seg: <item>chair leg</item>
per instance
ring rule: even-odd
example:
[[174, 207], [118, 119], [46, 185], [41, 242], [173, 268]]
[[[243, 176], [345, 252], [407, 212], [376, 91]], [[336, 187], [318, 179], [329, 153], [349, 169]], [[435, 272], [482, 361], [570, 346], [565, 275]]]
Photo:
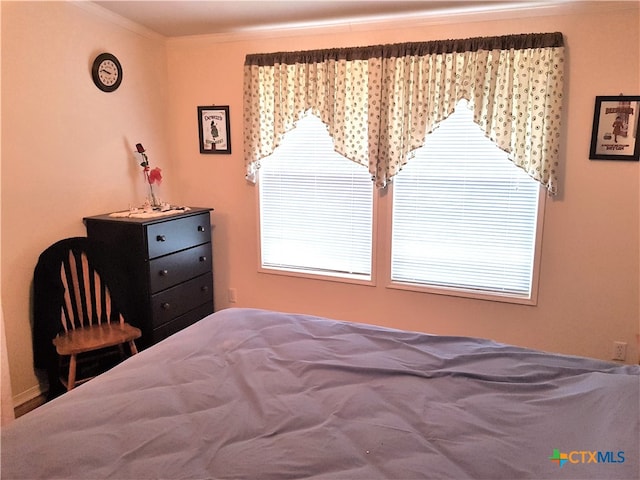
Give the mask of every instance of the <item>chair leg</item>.
[[76, 355], [74, 354], [70, 356], [69, 371], [67, 389], [68, 391], [74, 388], [75, 384], [76, 376]]

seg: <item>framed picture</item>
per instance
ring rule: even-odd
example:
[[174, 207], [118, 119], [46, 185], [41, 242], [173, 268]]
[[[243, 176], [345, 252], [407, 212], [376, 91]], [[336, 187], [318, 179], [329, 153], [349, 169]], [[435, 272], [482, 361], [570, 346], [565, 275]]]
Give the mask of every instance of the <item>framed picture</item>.
[[621, 160], [638, 161], [640, 157], [640, 138], [638, 134], [640, 114], [640, 96], [624, 96], [596, 96], [595, 109], [591, 141], [590, 159], [601, 160]]
[[198, 113], [199, 137], [200, 151], [201, 154], [231, 154], [229, 106], [198, 106]]

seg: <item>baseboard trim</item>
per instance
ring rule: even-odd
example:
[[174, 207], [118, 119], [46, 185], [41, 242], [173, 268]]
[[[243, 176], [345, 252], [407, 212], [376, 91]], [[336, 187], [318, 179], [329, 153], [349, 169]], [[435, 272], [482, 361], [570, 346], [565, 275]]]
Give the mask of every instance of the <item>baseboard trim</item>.
[[31, 411], [45, 403], [46, 401], [47, 392], [43, 392], [39, 386], [35, 386], [26, 391], [13, 397], [14, 411], [15, 417], [17, 418]]

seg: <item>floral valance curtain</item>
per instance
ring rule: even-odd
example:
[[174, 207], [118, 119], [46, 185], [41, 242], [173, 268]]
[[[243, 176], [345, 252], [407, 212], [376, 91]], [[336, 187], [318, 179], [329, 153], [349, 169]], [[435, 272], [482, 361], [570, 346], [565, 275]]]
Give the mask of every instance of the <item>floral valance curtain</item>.
[[368, 168], [377, 186], [384, 187], [410, 158], [410, 153], [423, 145], [426, 135], [453, 112], [457, 101], [467, 99], [474, 112], [474, 120], [491, 140], [508, 153], [511, 160], [544, 185], [552, 195], [556, 193], [563, 80], [563, 37], [561, 33], [545, 33], [397, 44], [350, 48], [246, 55], [244, 71], [244, 141], [247, 179], [253, 180], [261, 159], [273, 153], [283, 137], [307, 111], [317, 116], [326, 124], [338, 153]]

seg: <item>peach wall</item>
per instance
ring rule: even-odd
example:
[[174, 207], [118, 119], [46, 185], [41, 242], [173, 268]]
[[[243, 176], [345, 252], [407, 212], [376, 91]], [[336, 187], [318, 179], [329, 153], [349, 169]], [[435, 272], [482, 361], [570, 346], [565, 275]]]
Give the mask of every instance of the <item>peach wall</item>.
[[[341, 27], [270, 34], [162, 39], [89, 6], [55, 2], [2, 2], [2, 252], [1, 273], [2, 299], [14, 398], [17, 403], [38, 393], [39, 385], [32, 368], [30, 295], [33, 270], [39, 253], [58, 238], [84, 234], [81, 217], [125, 208], [138, 202], [146, 195], [130, 148], [139, 141], [146, 144], [152, 163], [165, 169], [161, 195], [174, 203], [213, 207], [216, 310], [228, 306], [227, 289], [236, 287], [239, 301], [235, 305], [295, 311], [437, 333], [473, 335], [554, 351], [608, 359], [612, 340], [629, 342], [628, 361], [638, 357], [634, 344], [639, 328], [639, 163], [589, 161], [588, 152], [595, 95], [640, 94], [638, 14], [637, 3], [561, 7], [556, 14], [541, 10], [489, 20], [481, 15], [429, 21]], [[531, 307], [387, 289], [385, 281], [387, 259], [379, 248], [377, 286], [360, 286], [258, 273], [256, 188], [244, 182], [242, 151], [242, 64], [247, 53], [549, 31], [563, 31], [567, 47], [566, 94], [563, 143], [566, 177], [560, 197], [547, 202], [538, 306]], [[196, 106], [213, 104], [231, 105], [232, 155], [199, 155]], [[125, 69], [125, 80], [118, 91], [108, 95], [97, 90], [89, 77], [92, 58], [105, 49], [118, 55]], [[388, 241], [388, 225], [378, 224], [378, 244]], [[385, 210], [387, 198], [380, 198], [380, 210]]]
[[[77, 6], [69, 2], [2, 2], [2, 300], [14, 397], [17, 402], [39, 393], [39, 384], [34, 374], [31, 344], [31, 311], [30, 306], [33, 272], [39, 253], [56, 240], [85, 233], [82, 217], [128, 208], [129, 204], [142, 203], [146, 194], [140, 170], [132, 153], [135, 143], [143, 142], [149, 151], [152, 164], [169, 169], [165, 108], [167, 96], [165, 43], [163, 38], [134, 31], [87, 5]], [[109, 94], [100, 91], [93, 84], [90, 71], [93, 60], [101, 51], [110, 51], [118, 56], [124, 68], [123, 83], [117, 91]], [[160, 190], [170, 187], [170, 172]]]
[[[639, 175], [637, 162], [594, 162], [588, 158], [595, 95], [639, 94], [639, 16], [637, 3], [606, 4], [598, 3], [564, 6], [552, 12], [540, 9], [499, 18], [477, 15], [473, 17], [390, 24], [309, 29], [275, 35], [213, 36], [168, 40], [168, 53], [172, 154], [176, 161], [182, 197], [188, 202], [214, 207], [214, 256], [216, 309], [231, 306], [227, 294], [229, 287], [237, 289], [238, 306], [302, 312], [441, 334], [473, 335], [563, 353], [609, 358], [614, 339], [629, 343], [628, 360], [637, 359], [635, 339], [639, 326]], [[365, 286], [258, 273], [258, 260], [256, 188], [246, 183], [243, 176], [242, 137], [242, 67], [245, 54], [465, 37], [559, 30], [565, 34], [567, 67], [562, 156], [564, 160], [565, 179], [559, 198], [547, 200], [538, 306], [532, 307], [387, 289], [388, 259], [379, 247], [377, 286]], [[194, 123], [197, 105], [230, 104], [233, 153], [229, 156], [199, 155], [197, 148], [197, 133]], [[389, 227], [383, 220], [378, 226], [378, 243], [381, 248], [389, 237]], [[380, 198], [380, 211], [386, 211], [388, 197]]]
[[[3, 426], [11, 422], [14, 418], [11, 382], [9, 370], [9, 363], [7, 351], [7, 345], [5, 331], [5, 325], [3, 313], [2, 301], [0, 296], [0, 426]], [[1, 241], [1, 208], [0, 211], [0, 259], [2, 250]], [[2, 15], [2, 8], [0, 3], [0, 23]], [[1, 79], [2, 75], [0, 70], [0, 90], [1, 88]], [[0, 181], [1, 179], [1, 163], [0, 165]], [[1, 115], [0, 117], [0, 132], [1, 130]], [[0, 183], [0, 198], [1, 196], [1, 181]], [[0, 135], [0, 151], [1, 149], [1, 137]], [[0, 277], [0, 292], [1, 290], [1, 279]], [[0, 40], [0, 52], [1, 50], [1, 38]], [[0, 99], [0, 107], [1, 105], [1, 97]]]

